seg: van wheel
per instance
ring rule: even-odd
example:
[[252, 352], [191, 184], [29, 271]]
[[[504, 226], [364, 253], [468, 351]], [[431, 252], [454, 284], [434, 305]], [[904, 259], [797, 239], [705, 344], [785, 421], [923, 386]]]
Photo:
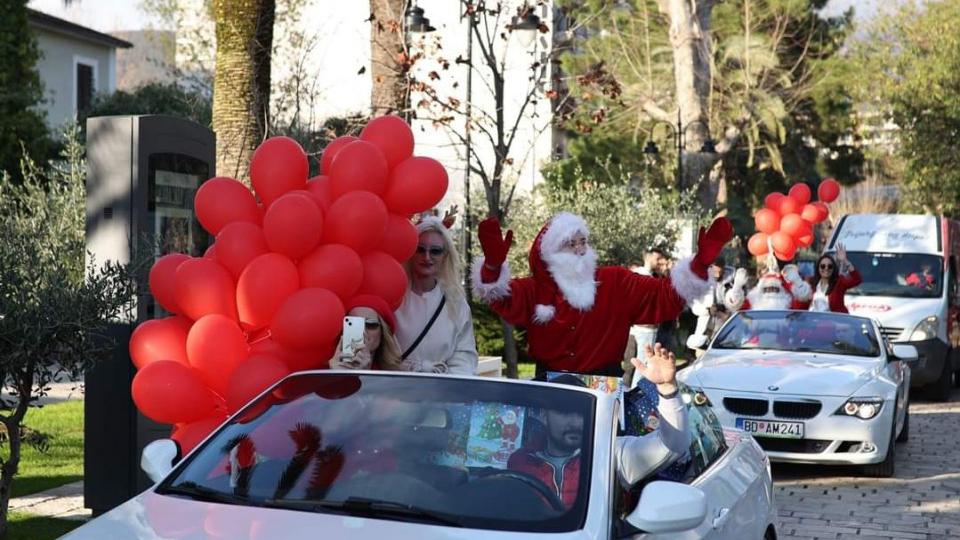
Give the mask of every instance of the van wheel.
[[947, 401], [950, 396], [953, 384], [953, 377], [952, 368], [948, 355], [944, 361], [943, 367], [939, 377], [936, 381], [927, 386], [927, 392], [931, 400], [941, 402]]
[[906, 443], [909, 439], [909, 421], [910, 417], [909, 408], [909, 404], [907, 404], [907, 408], [905, 412], [904, 421], [903, 426], [899, 435], [897, 436], [896, 441], [898, 443]]
[[888, 478], [893, 476], [895, 472], [895, 459], [896, 449], [894, 433], [895, 429], [895, 420], [891, 430], [891, 435], [886, 454], [883, 461], [873, 464], [865, 465], [862, 470], [866, 476], [877, 478]]

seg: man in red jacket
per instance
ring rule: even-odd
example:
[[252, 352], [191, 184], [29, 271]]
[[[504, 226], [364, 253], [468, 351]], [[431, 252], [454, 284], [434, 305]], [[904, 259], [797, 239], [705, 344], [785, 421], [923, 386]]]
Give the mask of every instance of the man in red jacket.
[[707, 269], [733, 235], [732, 226], [726, 218], [718, 218], [708, 230], [700, 229], [697, 254], [693, 258], [679, 261], [668, 277], [641, 276], [619, 266], [596, 267], [597, 254], [589, 245], [589, 229], [581, 217], [564, 212], [553, 217], [539, 232], [529, 252], [530, 277], [511, 279], [509, 268], [505, 261], [512, 242], [512, 231], [502, 234], [499, 222], [492, 218], [480, 222], [478, 235], [484, 256], [475, 261], [473, 271], [474, 290], [478, 297], [489, 303], [493, 310], [511, 324], [526, 328], [530, 355], [536, 360], [539, 378], [548, 370], [615, 376], [622, 375], [621, 363], [631, 324], [656, 324], [677, 318], [687, 302], [701, 296], [708, 290]]

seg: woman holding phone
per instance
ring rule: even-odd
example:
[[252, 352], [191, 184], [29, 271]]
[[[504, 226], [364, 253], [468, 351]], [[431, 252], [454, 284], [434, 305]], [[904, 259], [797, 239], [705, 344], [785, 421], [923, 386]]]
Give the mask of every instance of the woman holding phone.
[[[400, 360], [400, 350], [395, 336], [396, 322], [393, 312], [382, 298], [372, 295], [360, 295], [350, 300], [346, 305], [345, 330], [334, 354], [329, 363], [331, 369], [363, 369], [406, 370]], [[351, 332], [353, 325], [357, 325], [356, 331]]]
[[410, 285], [397, 312], [397, 338], [400, 346], [403, 365], [410, 371], [472, 375], [476, 373], [478, 361], [471, 314], [462, 285], [459, 258], [451, 235], [442, 218], [428, 215], [417, 225], [418, 241], [416, 252], [405, 264]]

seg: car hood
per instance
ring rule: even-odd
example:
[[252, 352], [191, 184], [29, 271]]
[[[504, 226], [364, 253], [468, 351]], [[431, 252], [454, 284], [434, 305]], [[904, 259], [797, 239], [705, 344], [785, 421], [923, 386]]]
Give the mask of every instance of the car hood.
[[[905, 329], [907, 338], [913, 330], [923, 319], [939, 312], [943, 303], [941, 298], [909, 298], [874, 296], [856, 296], [848, 294], [845, 298], [845, 304], [851, 314], [875, 319], [884, 327]], [[891, 338], [900, 338], [898, 335]]]
[[[464, 540], [475, 538], [520, 539], [529, 537], [531, 533], [469, 529], [329, 514], [202, 502], [183, 498], [159, 495], [149, 490], [68, 534], [61, 540], [101, 540], [107, 538], [123, 538], [129, 540], [149, 540], [208, 539], [263, 540], [273, 538], [283, 538], [287, 540], [346, 539], [356, 540], [389, 538], [399, 540], [439, 539]], [[560, 539], [583, 540], [593, 537], [584, 531], [552, 535]]]
[[810, 353], [791, 353], [770, 350], [732, 351], [711, 350], [687, 370], [683, 370], [681, 378], [686, 384], [706, 389], [717, 389], [750, 392], [770, 392], [774, 386], [777, 392], [785, 394], [807, 394], [844, 397], [849, 396], [880, 373], [882, 360]]

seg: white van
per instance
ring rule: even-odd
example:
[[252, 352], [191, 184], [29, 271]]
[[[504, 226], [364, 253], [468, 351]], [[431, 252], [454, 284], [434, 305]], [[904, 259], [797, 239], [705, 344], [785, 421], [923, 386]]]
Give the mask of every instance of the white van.
[[851, 214], [843, 217], [837, 225], [824, 252], [834, 252], [838, 243], [845, 245], [850, 260], [863, 277], [863, 282], [846, 293], [845, 303], [850, 313], [875, 318], [881, 325], [883, 334], [891, 341], [913, 344], [919, 352], [919, 362], [912, 367], [912, 387], [925, 386], [932, 399], [946, 400], [949, 396], [954, 372], [960, 370], [960, 324], [958, 307], [960, 303], [957, 272], [960, 267], [960, 223], [943, 217], [930, 215], [868, 214]]

